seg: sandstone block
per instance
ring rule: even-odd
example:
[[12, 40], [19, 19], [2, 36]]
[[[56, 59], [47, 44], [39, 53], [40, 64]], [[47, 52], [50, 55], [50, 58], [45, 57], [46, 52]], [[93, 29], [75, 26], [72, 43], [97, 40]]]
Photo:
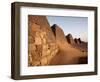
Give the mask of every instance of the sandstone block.
[[47, 63], [47, 58], [45, 57], [41, 59], [41, 65], [46, 65]]
[[29, 51], [35, 51], [36, 50], [36, 46], [32, 43], [33, 44], [29, 44], [28, 47]]
[[34, 43], [34, 38], [32, 36], [28, 36], [28, 43]]
[[71, 44], [75, 44], [73, 37], [71, 34], [68, 34], [66, 37], [68, 43]]
[[33, 44], [40, 45], [42, 44], [42, 41], [40, 37], [35, 37], [35, 43]]
[[40, 66], [41, 62], [40, 64], [40, 61], [36, 61], [32, 64], [35, 66]]

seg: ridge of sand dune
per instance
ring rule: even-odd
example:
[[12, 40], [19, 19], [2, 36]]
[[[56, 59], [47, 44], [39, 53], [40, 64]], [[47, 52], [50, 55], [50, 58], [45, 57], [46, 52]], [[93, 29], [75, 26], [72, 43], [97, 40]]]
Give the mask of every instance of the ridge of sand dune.
[[82, 57], [86, 57], [86, 55], [84, 55], [84, 53], [79, 50], [74, 48], [69, 44], [67, 43], [66, 38], [63, 31], [58, 25], [55, 24], [51, 27], [54, 33], [56, 40], [56, 44], [58, 45], [59, 49], [59, 51], [51, 61], [52, 62], [50, 64], [54, 65], [61, 64], [61, 65], [68, 64], [74, 64], [79, 63], [79, 59]]

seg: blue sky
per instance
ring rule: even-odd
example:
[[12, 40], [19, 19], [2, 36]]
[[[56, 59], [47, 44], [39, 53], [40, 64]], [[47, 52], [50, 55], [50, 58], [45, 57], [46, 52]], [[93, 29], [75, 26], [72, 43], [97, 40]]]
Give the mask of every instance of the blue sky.
[[64, 16], [66, 17], [62, 16], [47, 16], [48, 21], [51, 27], [53, 24], [57, 24], [60, 28], [62, 28], [65, 34], [66, 35], [70, 33], [72, 34], [73, 38], [81, 38], [81, 40], [86, 41], [88, 41], [88, 18], [86, 17], [74, 17]]

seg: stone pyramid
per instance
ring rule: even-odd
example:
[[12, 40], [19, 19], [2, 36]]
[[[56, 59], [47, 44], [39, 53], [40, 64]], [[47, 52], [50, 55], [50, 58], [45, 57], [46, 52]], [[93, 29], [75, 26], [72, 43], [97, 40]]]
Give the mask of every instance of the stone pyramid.
[[57, 48], [55, 37], [46, 18], [45, 16], [41, 16], [29, 15], [28, 18], [28, 26], [29, 24], [28, 29], [28, 61], [29, 59], [28, 65], [31, 66], [39, 66], [48, 65], [49, 63], [49, 62], [54, 55], [56, 55], [56, 54], [58, 50], [58, 46]]
[[69, 33], [66, 37], [67, 40], [69, 44], [75, 44], [75, 42], [72, 35], [70, 34]]

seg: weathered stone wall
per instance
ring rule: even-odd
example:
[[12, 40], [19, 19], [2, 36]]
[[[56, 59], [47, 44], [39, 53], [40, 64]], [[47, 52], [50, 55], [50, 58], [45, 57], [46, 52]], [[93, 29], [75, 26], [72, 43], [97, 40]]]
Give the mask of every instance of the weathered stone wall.
[[28, 66], [39, 66], [48, 65], [52, 58], [57, 54], [58, 50], [58, 46], [56, 44], [55, 38], [51, 29], [50, 30], [50, 26], [45, 16], [35, 16], [29, 15], [28, 18], [28, 26], [29, 24], [28, 29]]

